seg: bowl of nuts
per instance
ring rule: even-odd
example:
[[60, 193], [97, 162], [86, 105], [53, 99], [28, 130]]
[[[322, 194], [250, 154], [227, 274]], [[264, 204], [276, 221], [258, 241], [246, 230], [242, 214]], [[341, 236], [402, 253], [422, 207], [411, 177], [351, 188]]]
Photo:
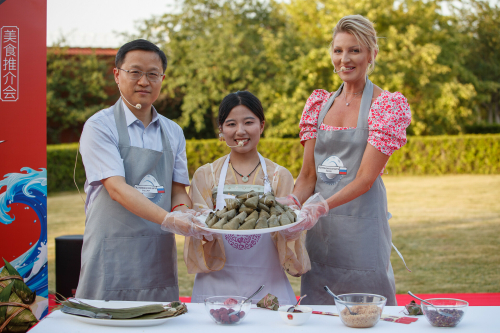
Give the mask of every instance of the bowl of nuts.
[[468, 302], [459, 299], [441, 298], [433, 298], [424, 300], [434, 305], [433, 306], [429, 305], [424, 302], [421, 303], [423, 312], [426, 318], [432, 326], [439, 327], [454, 327], [460, 323], [463, 318], [468, 307]]
[[229, 325], [240, 324], [243, 319], [247, 316], [252, 304], [250, 301], [243, 303], [246, 298], [239, 296], [212, 296], [214, 297], [209, 297], [204, 300], [205, 308], [209, 315], [215, 323], [223, 325]]
[[364, 293], [351, 293], [349, 294], [344, 294], [338, 295], [339, 300], [335, 301], [341, 320], [346, 326], [356, 328], [368, 328], [376, 325], [380, 318], [387, 299], [386, 297], [380, 295]]

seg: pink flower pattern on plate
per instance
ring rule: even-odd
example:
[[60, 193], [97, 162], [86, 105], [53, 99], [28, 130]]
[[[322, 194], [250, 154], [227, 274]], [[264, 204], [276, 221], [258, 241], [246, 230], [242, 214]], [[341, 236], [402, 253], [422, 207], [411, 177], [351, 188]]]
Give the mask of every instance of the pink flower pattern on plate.
[[254, 235], [243, 235], [245, 236], [240, 235], [228, 234], [229, 235], [225, 235], [225, 238], [228, 243], [234, 248], [238, 250], [246, 250], [250, 249], [256, 245], [259, 241], [261, 237], [261, 235], [260, 234]]
[[[378, 150], [386, 155], [391, 156], [397, 150], [406, 144], [406, 129], [409, 125], [411, 120], [411, 110], [406, 98], [399, 92], [391, 93], [387, 91], [383, 91], [373, 103], [370, 109], [368, 120], [369, 131], [368, 142]], [[317, 128], [318, 118], [321, 110], [335, 92], [329, 92], [325, 90], [319, 89], [312, 92], [305, 105], [299, 125], [300, 129], [300, 138], [302, 145], [307, 140], [317, 138]], [[330, 131], [352, 129], [356, 127], [333, 127], [323, 123], [319, 126], [321, 130]]]

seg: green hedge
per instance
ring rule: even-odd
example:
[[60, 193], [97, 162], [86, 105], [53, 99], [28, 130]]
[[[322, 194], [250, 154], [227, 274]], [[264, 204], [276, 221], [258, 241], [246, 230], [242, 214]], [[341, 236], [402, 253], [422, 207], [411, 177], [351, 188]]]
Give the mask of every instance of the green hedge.
[[[409, 137], [407, 144], [390, 158], [387, 168], [388, 173], [392, 175], [419, 175], [466, 174], [500, 174], [500, 134], [482, 135], [445, 136], [423, 137]], [[62, 145], [49, 145], [47, 149], [48, 171], [48, 192], [71, 190], [75, 189], [73, 181], [73, 171], [78, 144], [64, 144]], [[259, 146], [259, 152], [264, 156], [289, 169], [295, 178], [299, 173], [302, 163], [303, 148], [297, 139], [261, 139]], [[189, 173], [191, 177], [197, 168], [218, 158], [230, 152], [230, 150], [225, 144], [215, 140], [187, 140], [187, 155]], [[76, 171], [76, 179], [79, 186], [83, 186], [86, 178], [80, 156]]]

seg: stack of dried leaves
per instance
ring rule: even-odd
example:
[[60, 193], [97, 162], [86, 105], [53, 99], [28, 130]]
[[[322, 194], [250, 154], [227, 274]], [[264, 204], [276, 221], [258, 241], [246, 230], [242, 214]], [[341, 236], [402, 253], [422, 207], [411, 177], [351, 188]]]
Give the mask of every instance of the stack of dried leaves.
[[59, 304], [73, 308], [90, 311], [96, 314], [106, 314], [111, 315], [111, 320], [115, 319], [124, 320], [158, 319], [178, 316], [187, 312], [187, 304], [176, 301], [170, 303], [165, 306], [161, 304], [154, 304], [136, 307], [115, 309], [117, 308], [98, 308], [83, 302], [77, 299], [67, 299], [59, 295], [62, 299], [57, 300]]
[[29, 305], [35, 301], [36, 297], [36, 293], [31, 291], [15, 268], [3, 258], [5, 265], [0, 274], [0, 333], [15, 332], [25, 332], [38, 322]]

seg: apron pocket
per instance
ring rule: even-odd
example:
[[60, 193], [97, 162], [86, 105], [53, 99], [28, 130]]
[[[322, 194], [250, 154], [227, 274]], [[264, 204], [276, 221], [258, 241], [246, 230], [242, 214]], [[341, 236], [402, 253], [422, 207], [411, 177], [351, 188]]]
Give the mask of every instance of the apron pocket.
[[324, 247], [321, 255], [317, 258], [311, 258], [312, 261], [322, 263], [333, 267], [351, 270], [362, 270], [375, 271], [376, 267], [379, 249], [379, 230], [377, 218], [362, 218], [354, 216], [350, 216], [329, 214], [327, 218], [322, 223], [322, 232], [324, 236], [322, 245], [318, 244], [318, 247]]
[[105, 289], [109, 291], [114, 290], [124, 290], [161, 288], [177, 286], [177, 260], [174, 235], [151, 236], [123, 237], [104, 238], [104, 255]]

